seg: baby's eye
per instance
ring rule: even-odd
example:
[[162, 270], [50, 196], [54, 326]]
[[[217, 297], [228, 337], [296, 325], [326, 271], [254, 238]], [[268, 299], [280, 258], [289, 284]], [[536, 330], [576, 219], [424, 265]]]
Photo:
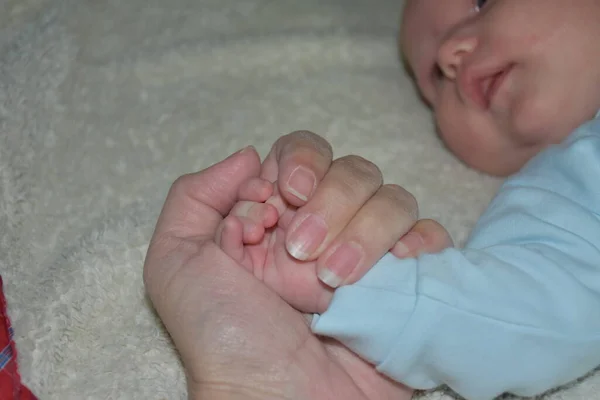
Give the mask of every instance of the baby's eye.
[[476, 0], [476, 8], [479, 9], [480, 9], [486, 4], [487, 0]]

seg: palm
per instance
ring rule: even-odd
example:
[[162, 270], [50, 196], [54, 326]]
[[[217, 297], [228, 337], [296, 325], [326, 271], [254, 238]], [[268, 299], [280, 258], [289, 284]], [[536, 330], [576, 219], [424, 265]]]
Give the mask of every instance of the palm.
[[[261, 282], [244, 273], [243, 268], [235, 267], [226, 274], [228, 281], [210, 279], [212, 304], [219, 304], [218, 308], [203, 316], [203, 321], [192, 326], [200, 332], [191, 336], [201, 340], [193, 346], [198, 353], [194, 359], [203, 361], [197, 367], [203, 380], [229, 382], [233, 385], [243, 383], [247, 380], [260, 383], [261, 398], [271, 398], [264, 393], [273, 393], [275, 398], [281, 398], [276, 394], [285, 391], [285, 398], [302, 399], [393, 399], [406, 400], [411, 398], [412, 390], [387, 379], [368, 364], [338, 343], [327, 339], [320, 339], [311, 332], [302, 313], [289, 306], [265, 281], [272, 278], [292, 293], [292, 283], [305, 282], [307, 292], [316, 288], [306, 277], [308, 273], [295, 275], [290, 272], [295, 267], [306, 267], [295, 262], [283, 259], [264, 267], [265, 279]], [[183, 273], [170, 285], [184, 304], [201, 304], [205, 298], [202, 285], [190, 284], [190, 275]], [[223, 265], [231, 264], [226, 255], [212, 243], [206, 243], [201, 253], [219, 253], [211, 256], [216, 269], [223, 271]], [[213, 354], [219, 354], [222, 365], [227, 365], [226, 369], [217, 372], [226, 376], [211, 376], [215, 373], [206, 371], [206, 360]], [[197, 258], [192, 255], [190, 264], [181, 270], [187, 269], [211, 276], [217, 275], [197, 265], [192, 265]], [[229, 289], [220, 290], [220, 286], [242, 288], [234, 294]]]
[[320, 339], [313, 335], [301, 312], [291, 307], [274, 289], [297, 302], [304, 295], [327, 293], [318, 283], [313, 264], [296, 262], [281, 256], [286, 254], [282, 245], [286, 212], [280, 219], [274, 244], [269, 242], [270, 234], [262, 238], [262, 250], [257, 246], [242, 248], [243, 257], [233, 259], [214, 240], [225, 216], [231, 212], [236, 200], [236, 195], [243, 182], [258, 175], [261, 165], [256, 152], [240, 152], [201, 172], [184, 176], [177, 180], [171, 189], [157, 223], [144, 265], [144, 282], [151, 300], [175, 344], [185, 366], [190, 398], [299, 399], [410, 399], [411, 391], [379, 375], [375, 369], [338, 344]]
[[[256, 348], [257, 352], [264, 355], [264, 350], [273, 346], [272, 340], [282, 339], [280, 344], [289, 345], [291, 349], [280, 349], [266, 354], [272, 354], [275, 365], [281, 361], [281, 354], [288, 354], [290, 359], [283, 360], [285, 364], [292, 363], [302, 360], [305, 364], [301, 365], [302, 372], [309, 375], [313, 381], [313, 386], [322, 389], [324, 383], [331, 382], [331, 396], [328, 397], [327, 392], [311, 393], [309, 398], [342, 398], [393, 399], [403, 400], [412, 398], [412, 390], [392, 382], [377, 372], [374, 367], [361, 359], [338, 342], [324, 338], [320, 339], [313, 335], [305, 324], [300, 312], [321, 312], [326, 309], [327, 303], [325, 295], [331, 290], [323, 285], [317, 278], [315, 261], [299, 261], [290, 256], [285, 247], [284, 241], [286, 229], [297, 209], [289, 205], [275, 227], [267, 231], [262, 239], [258, 243], [244, 246], [240, 263], [273, 292], [277, 293], [279, 306], [286, 308], [285, 312], [277, 311], [279, 316], [290, 321], [278, 321], [285, 326], [293, 327], [293, 331], [275, 335], [267, 335], [257, 332], [253, 337], [270, 339], [259, 344], [264, 348]], [[290, 309], [282, 302], [288, 303], [297, 310]], [[240, 316], [236, 315], [231, 321], [239, 321]], [[340, 395], [344, 390], [349, 393], [345, 396]], [[305, 348], [298, 348], [298, 343], [302, 343]], [[269, 315], [269, 310], [261, 315]], [[312, 357], [306, 358], [307, 353]]]

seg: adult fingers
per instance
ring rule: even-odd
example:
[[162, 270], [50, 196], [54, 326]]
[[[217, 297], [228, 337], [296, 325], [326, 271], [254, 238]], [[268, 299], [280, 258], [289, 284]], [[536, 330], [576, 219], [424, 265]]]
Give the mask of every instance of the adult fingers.
[[305, 131], [297, 131], [281, 137], [276, 141], [264, 162], [261, 177], [272, 182], [277, 182], [280, 195], [290, 204], [297, 207], [304, 205], [315, 191], [331, 165], [333, 154], [330, 144], [323, 138], [311, 132]]
[[290, 221], [286, 236], [286, 247], [291, 256], [299, 260], [308, 260], [315, 259], [323, 252], [354, 217], [361, 208], [380, 188], [383, 180], [380, 170], [372, 163], [358, 156], [347, 156], [334, 161], [312, 197], [305, 206], [301, 207]]
[[363, 205], [344, 229], [336, 237], [317, 261], [317, 269], [320, 280], [327, 285], [334, 288], [344, 284], [353, 283], [359, 279], [402, 237], [414, 226], [417, 218], [417, 204], [413, 196], [399, 185], [384, 185]]
[[260, 159], [254, 148], [247, 148], [202, 171], [178, 178], [172, 186], [165, 201], [147, 252], [144, 264], [144, 283], [156, 306], [160, 308], [161, 300], [157, 299], [176, 277], [191, 255], [199, 251], [200, 246], [215, 239], [220, 223], [236, 202], [238, 192], [242, 183], [260, 173]]
[[449, 233], [442, 225], [435, 221], [430, 219], [422, 219], [417, 222], [408, 233], [401, 238], [390, 250], [396, 257], [403, 258], [415, 257], [423, 253], [437, 253], [445, 249], [454, 246], [453, 241]]
[[228, 214], [236, 202], [239, 189], [242, 184], [249, 179], [258, 176], [260, 172], [260, 159], [254, 147], [248, 147], [222, 161], [202, 171], [182, 176], [176, 180], [170, 189], [157, 223], [154, 234], [154, 239], [169, 237], [181, 239], [207, 237], [214, 237], [217, 228], [224, 216]]

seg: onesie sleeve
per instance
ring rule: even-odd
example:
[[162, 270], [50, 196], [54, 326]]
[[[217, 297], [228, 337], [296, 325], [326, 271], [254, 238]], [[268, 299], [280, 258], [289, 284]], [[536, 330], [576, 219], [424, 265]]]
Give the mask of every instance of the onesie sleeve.
[[488, 400], [506, 392], [522, 396], [533, 396], [578, 378], [600, 365], [600, 183], [600, 120], [594, 120], [581, 128], [562, 144], [548, 149], [537, 156], [518, 174], [508, 179], [477, 224], [464, 250], [448, 249], [438, 254], [423, 255], [415, 259], [398, 259], [388, 253], [358, 283], [337, 289], [328, 311], [313, 318], [312, 330], [317, 334], [337, 339], [392, 379], [417, 389], [429, 389], [445, 384], [469, 400]]

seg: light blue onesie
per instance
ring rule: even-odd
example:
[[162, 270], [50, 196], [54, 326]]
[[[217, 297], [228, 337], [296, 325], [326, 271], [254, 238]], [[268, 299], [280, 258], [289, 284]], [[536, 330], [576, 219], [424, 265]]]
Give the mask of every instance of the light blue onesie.
[[561, 145], [550, 147], [534, 158], [517, 174], [508, 179], [477, 224], [465, 249], [449, 249], [441, 253], [403, 260], [387, 254], [356, 284], [337, 289], [328, 311], [313, 319], [313, 332], [335, 338], [373, 364], [384, 374], [413, 388], [430, 389], [445, 383], [468, 400], [489, 400], [504, 392], [525, 396], [538, 394], [578, 378], [600, 365], [600, 115], [573, 132]]

